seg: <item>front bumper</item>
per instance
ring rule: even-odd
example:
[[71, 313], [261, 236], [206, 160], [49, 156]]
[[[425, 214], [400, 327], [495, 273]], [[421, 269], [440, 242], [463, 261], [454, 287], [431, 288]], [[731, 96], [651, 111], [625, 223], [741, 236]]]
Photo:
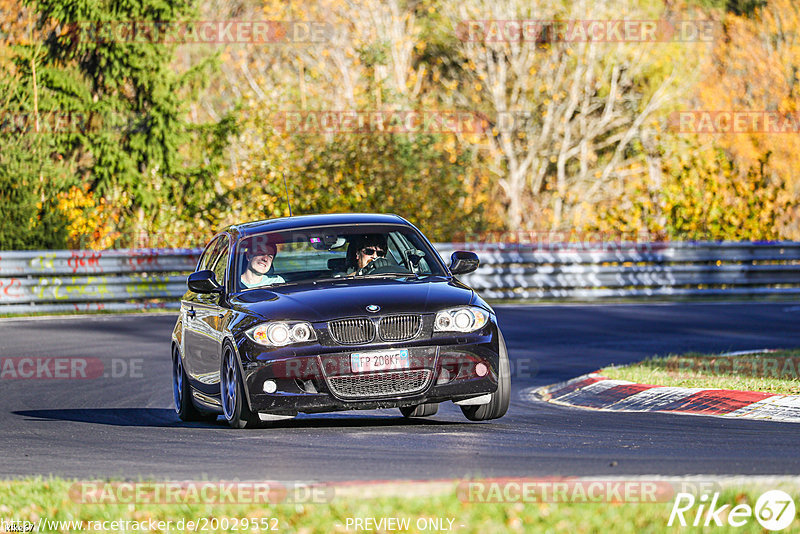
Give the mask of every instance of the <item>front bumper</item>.
[[[243, 360], [243, 374], [251, 409], [258, 412], [280, 415], [294, 415], [300, 412], [313, 413], [359, 409], [390, 408], [468, 399], [496, 391], [498, 380], [498, 347], [494, 328], [484, 334], [473, 334], [450, 338], [428, 339], [414, 343], [363, 345], [355, 347], [309, 347], [258, 354], [253, 358]], [[409, 369], [354, 374], [350, 368], [350, 354], [379, 350], [394, 350], [408, 349]], [[275, 382], [276, 390], [272, 393], [264, 393], [265, 381]], [[257, 345], [241, 346], [240, 351], [257, 351]], [[398, 385], [396, 379], [408, 381], [400, 383], [413, 386], [410, 392]], [[341, 384], [355, 383], [356, 387], [342, 389]]]

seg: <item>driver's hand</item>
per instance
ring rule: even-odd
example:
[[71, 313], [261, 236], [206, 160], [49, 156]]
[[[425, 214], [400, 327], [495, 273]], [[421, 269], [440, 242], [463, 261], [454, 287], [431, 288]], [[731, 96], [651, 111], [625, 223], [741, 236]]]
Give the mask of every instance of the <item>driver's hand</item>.
[[378, 268], [390, 266], [392, 264], [384, 257], [380, 257], [373, 260], [369, 263], [362, 269], [361, 268], [360, 274], [367, 274]]

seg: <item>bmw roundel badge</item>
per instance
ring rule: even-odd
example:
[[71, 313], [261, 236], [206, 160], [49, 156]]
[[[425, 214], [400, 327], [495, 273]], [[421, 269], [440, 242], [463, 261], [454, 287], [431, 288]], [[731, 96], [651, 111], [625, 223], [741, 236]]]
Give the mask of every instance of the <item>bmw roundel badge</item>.
[[368, 312], [376, 313], [381, 309], [380, 306], [372, 304], [365, 307]]

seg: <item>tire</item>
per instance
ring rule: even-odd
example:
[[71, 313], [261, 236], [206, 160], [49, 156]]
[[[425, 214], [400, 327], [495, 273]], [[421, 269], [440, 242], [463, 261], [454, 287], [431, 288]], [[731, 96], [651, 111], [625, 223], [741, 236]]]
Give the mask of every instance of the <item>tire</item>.
[[180, 419], [187, 422], [202, 421], [212, 421], [216, 419], [216, 415], [211, 414], [207, 414], [198, 410], [195, 406], [192, 400], [192, 393], [184, 367], [180, 353], [177, 346], [173, 346], [172, 357], [173, 390], [174, 406], [177, 414]]
[[414, 406], [401, 407], [400, 410], [404, 417], [407, 418], [426, 417], [434, 415], [438, 412], [438, 403], [427, 403]]
[[257, 414], [251, 411], [245, 396], [243, 383], [237, 357], [232, 347], [226, 343], [223, 347], [223, 354], [220, 375], [220, 392], [224, 415], [231, 427], [239, 429], [246, 428], [255, 428], [260, 426], [260, 420]]
[[510, 399], [511, 380], [510, 379], [510, 367], [507, 350], [502, 334], [498, 328], [499, 360], [499, 366], [498, 387], [496, 392], [492, 393], [490, 402], [483, 405], [465, 406], [461, 406], [461, 409], [466, 418], [472, 421], [483, 421], [502, 417], [508, 410]]

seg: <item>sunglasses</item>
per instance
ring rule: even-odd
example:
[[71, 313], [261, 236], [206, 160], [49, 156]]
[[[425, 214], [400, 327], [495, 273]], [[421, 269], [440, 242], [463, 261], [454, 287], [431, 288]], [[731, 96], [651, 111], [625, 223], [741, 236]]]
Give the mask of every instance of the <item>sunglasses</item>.
[[363, 248], [362, 250], [362, 254], [369, 256], [376, 255], [380, 257], [385, 257], [386, 255], [386, 251], [378, 248], [374, 248], [371, 247], [367, 248]]

